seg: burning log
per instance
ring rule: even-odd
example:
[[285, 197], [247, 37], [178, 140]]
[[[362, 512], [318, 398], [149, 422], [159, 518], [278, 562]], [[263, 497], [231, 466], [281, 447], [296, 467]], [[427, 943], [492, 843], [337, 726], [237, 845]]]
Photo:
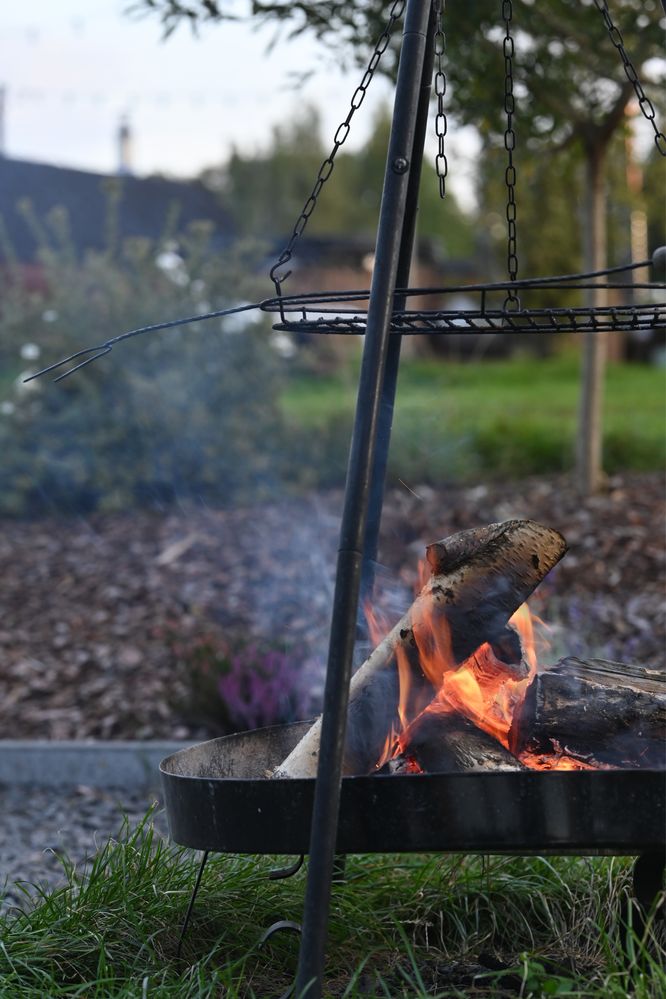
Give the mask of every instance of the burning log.
[[[531, 521], [515, 520], [461, 533], [427, 547], [426, 555], [433, 574], [410, 608], [352, 678], [343, 769], [345, 775], [368, 773], [375, 767], [402, 707], [403, 721], [409, 722], [432, 699], [444, 673], [460, 665], [485, 642], [506, 645], [506, 623], [566, 551], [566, 544], [560, 533]], [[319, 719], [275, 772], [275, 777], [310, 777], [316, 775], [321, 724]], [[400, 704], [399, 669], [410, 674], [413, 691], [411, 704]]]
[[493, 737], [475, 726], [473, 722], [455, 711], [434, 708], [424, 711], [400, 737], [401, 751], [378, 770], [378, 773], [393, 773], [400, 774], [426, 772], [513, 771], [527, 769]]
[[514, 752], [549, 753], [561, 751], [572, 757], [625, 767], [666, 768], [666, 679], [660, 671], [598, 659], [582, 660], [571, 656], [537, 674], [529, 685], [523, 703], [514, 718], [508, 742]]

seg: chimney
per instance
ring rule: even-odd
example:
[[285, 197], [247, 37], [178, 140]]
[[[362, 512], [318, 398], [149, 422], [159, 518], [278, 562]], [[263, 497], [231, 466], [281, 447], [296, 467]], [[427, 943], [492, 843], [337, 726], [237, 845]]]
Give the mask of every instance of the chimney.
[[5, 150], [5, 120], [6, 98], [7, 89], [5, 85], [1, 83], [0, 88], [0, 157], [4, 157], [6, 155]]
[[120, 120], [117, 133], [118, 149], [118, 159], [117, 174], [121, 176], [127, 176], [133, 174], [132, 165], [132, 139], [130, 126], [127, 116], [123, 115]]

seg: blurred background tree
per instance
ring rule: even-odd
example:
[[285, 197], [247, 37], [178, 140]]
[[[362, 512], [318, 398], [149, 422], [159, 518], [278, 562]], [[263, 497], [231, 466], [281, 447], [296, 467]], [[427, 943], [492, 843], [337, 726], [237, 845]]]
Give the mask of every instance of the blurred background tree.
[[[204, 176], [234, 217], [239, 243], [232, 253], [212, 252], [206, 225], [193, 226], [185, 239], [176, 240], [171, 222], [160, 239], [118, 241], [113, 191], [110, 187], [106, 250], [77, 256], [70, 238], [67, 213], [57, 209], [44, 219], [24, 204], [24, 221], [38, 237], [42, 287], [29, 291], [12, 271], [12, 249], [0, 228], [4, 265], [2, 272], [0, 445], [3, 449], [1, 511], [19, 513], [120, 508], [137, 503], [160, 505], [179, 498], [230, 504], [269, 494], [275, 485], [336, 486], [342, 482], [353, 401], [355, 347], [336, 371], [324, 369], [313, 397], [299, 382], [298, 356], [289, 362], [290, 396], [282, 392], [286, 345], [265, 323], [212, 323], [144, 338], [127, 355], [119, 352], [53, 391], [46, 382], [22, 384], [23, 371], [39, 367], [35, 349], [51, 360], [134, 326], [258, 299], [265, 291], [266, 260], [294, 225], [327, 150], [317, 110], [305, 108], [274, 131], [264, 149], [251, 153], [238, 150]], [[625, 115], [626, 77], [594, 3], [552, 0], [545, 13], [527, 0], [514, 0], [520, 276], [572, 272], [584, 267], [586, 176], [584, 149], [614, 123], [603, 161], [609, 262], [628, 263], [637, 222], [643, 217], [650, 246], [664, 242], [662, 159], [656, 148], [645, 158]], [[463, 211], [451, 192], [442, 203], [430, 156], [426, 159], [421, 193], [420, 234], [438, 242], [441, 263], [466, 257], [486, 280], [503, 276], [506, 256], [502, 28], [499, 5], [447, 11], [449, 105], [453, 121], [474, 123], [483, 136], [475, 174], [477, 208]], [[373, 246], [391, 112], [381, 108], [362, 149], [340, 149], [332, 181], [325, 188], [307, 231], [317, 235], [364, 234]], [[428, 444], [414, 445], [426, 404], [417, 406], [396, 465], [423, 481], [519, 467], [506, 460], [506, 442], [516, 428], [487, 432], [480, 414], [489, 411], [485, 389], [464, 426], [453, 411], [447, 425], [465, 440], [458, 459], [448, 455], [434, 469], [432, 455], [414, 460]], [[373, 1], [359, 4], [253, 4], [258, 17], [283, 24], [288, 32], [315, 31], [335, 58], [367, 60], [369, 35], [378, 35], [389, 5]], [[613, 8], [646, 86], [664, 64], [655, 61], [656, 3], [619, 0]], [[162, 16], [169, 31], [184, 19], [196, 24], [232, 10], [227, 4], [142, 0], [142, 7]], [[569, 467], [569, 444], [576, 436], [568, 419], [548, 436], [548, 453], [520, 466], [521, 474]], [[638, 431], [632, 430], [631, 445], [616, 444], [616, 463], [634, 459]], [[426, 392], [422, 369], [413, 377], [415, 394]], [[410, 374], [403, 369], [400, 383], [410, 391]], [[651, 467], [652, 457], [643, 455], [639, 467]], [[438, 369], [437, 380], [443, 385], [449, 375]], [[542, 304], [571, 304], [558, 297]], [[650, 455], [661, 452], [651, 437]], [[439, 420], [442, 402], [432, 411]]]
[[[511, 31], [516, 43], [511, 69], [519, 147], [517, 152], [519, 195], [519, 257], [522, 253], [522, 234], [530, 223], [541, 231], [541, 215], [551, 212], [553, 184], [536, 219], [523, 212], [522, 193], [531, 171], [523, 170], [528, 154], [552, 155], [573, 149], [581, 164], [577, 178], [582, 214], [580, 249], [572, 250], [586, 272], [605, 269], [608, 260], [607, 201], [609, 152], [614, 136], [627, 125], [627, 111], [635, 93], [623, 61], [628, 52], [639, 77], [649, 83], [650, 92], [661, 96], [659, 87], [664, 75], [662, 12], [657, 0], [614, 0], [611, 14], [605, 0], [550, 0], [546, 5], [527, 0], [501, 3], [458, 5], [446, 11], [447, 63], [447, 108], [459, 123], [475, 125], [483, 137], [482, 162], [492, 159], [490, 150], [502, 143], [505, 126], [503, 90], [505, 14], [513, 15]], [[310, 31], [343, 61], [362, 63], [372, 41], [379, 35], [391, 5], [377, 0], [362, 3], [302, 2], [250, 0], [246, 13], [260, 22], [286, 26], [288, 38]], [[601, 452], [603, 377], [609, 335], [588, 334], [583, 337], [582, 379], [577, 447], [577, 473], [580, 490], [588, 495], [601, 487], [603, 476]], [[185, 20], [193, 26], [238, 15], [238, 5], [219, 0], [140, 0], [138, 6], [159, 15], [168, 34]], [[565, 229], [578, 201], [572, 184], [557, 217]], [[387, 74], [396, 72], [396, 38], [380, 68]], [[590, 290], [585, 303], [591, 307], [605, 304], [603, 289]], [[617, 29], [611, 40], [606, 29], [615, 21]]]
[[[205, 172], [202, 179], [217, 191], [234, 218], [236, 229], [241, 236], [262, 239], [286, 238], [300, 214], [321, 164], [328, 152], [322, 137], [321, 117], [315, 108], [305, 106], [299, 115], [283, 126], [275, 127], [266, 148], [247, 155], [236, 150], [225, 163]], [[376, 230], [391, 119], [390, 108], [384, 107], [377, 113], [368, 139], [360, 149], [350, 152], [343, 149], [336, 156], [332, 182], [323, 188], [321, 197], [308, 225], [308, 234], [329, 235], [335, 234], [366, 235], [373, 240]], [[421, 186], [419, 236], [433, 239], [444, 257], [465, 258], [474, 250], [474, 218], [463, 211], [453, 194], [441, 203], [437, 189], [437, 181], [432, 164], [425, 163]]]

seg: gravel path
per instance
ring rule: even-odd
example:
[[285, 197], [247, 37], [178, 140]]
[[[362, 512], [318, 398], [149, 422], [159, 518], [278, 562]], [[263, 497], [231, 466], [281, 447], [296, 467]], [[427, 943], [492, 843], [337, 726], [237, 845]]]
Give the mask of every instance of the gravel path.
[[[110, 838], [119, 835], [125, 815], [131, 826], [135, 826], [153, 803], [159, 804], [152, 821], [157, 834], [167, 837], [166, 818], [158, 794], [145, 790], [129, 792], [123, 789], [102, 789], [81, 786], [59, 791], [48, 788], [0, 786], [0, 912], [15, 906], [24, 908], [34, 892], [29, 885], [53, 888], [64, 882], [61, 858], [64, 854], [76, 864], [82, 863]], [[16, 886], [15, 881], [25, 881], [28, 885]]]

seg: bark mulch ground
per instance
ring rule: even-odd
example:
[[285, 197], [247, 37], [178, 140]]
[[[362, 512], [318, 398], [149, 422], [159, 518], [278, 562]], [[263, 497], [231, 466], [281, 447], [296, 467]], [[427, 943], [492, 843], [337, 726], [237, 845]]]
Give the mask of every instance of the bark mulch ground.
[[[133, 512], [122, 515], [0, 523], [0, 738], [105, 739], [202, 738], [225, 730], [225, 718], [216, 723], [215, 693], [192, 689], [192, 671], [206, 649], [257, 639], [289, 651], [315, 706], [321, 687], [331, 603], [341, 496], [338, 492], [237, 510], [180, 509], [165, 513]], [[516, 517], [530, 517], [562, 531], [571, 551], [538, 590], [537, 612], [552, 624], [550, 661], [566, 654], [604, 657], [655, 666], [662, 664], [666, 637], [664, 511], [664, 481], [660, 475], [614, 477], [603, 495], [582, 501], [565, 478], [545, 478], [465, 489], [397, 488], [390, 491], [385, 505], [378, 582], [396, 618], [406, 609], [425, 544], [461, 529]]]

